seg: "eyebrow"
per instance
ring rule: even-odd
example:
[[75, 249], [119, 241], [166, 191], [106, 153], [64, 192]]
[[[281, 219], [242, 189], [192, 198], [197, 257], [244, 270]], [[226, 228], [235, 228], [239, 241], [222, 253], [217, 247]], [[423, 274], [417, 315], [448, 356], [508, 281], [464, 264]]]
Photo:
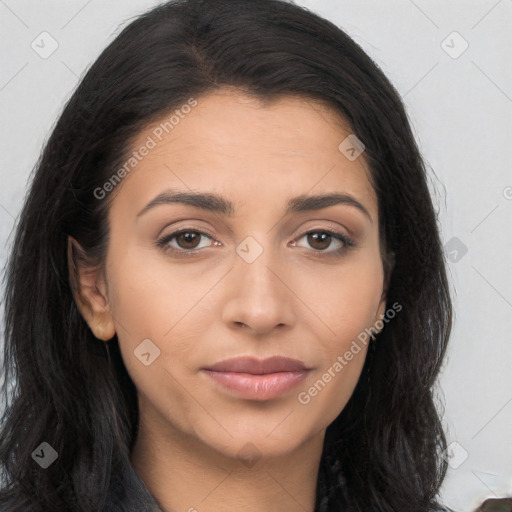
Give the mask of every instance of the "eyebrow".
[[[184, 204], [225, 216], [232, 217], [235, 212], [234, 204], [228, 199], [218, 194], [202, 192], [186, 192], [169, 189], [158, 195], [139, 211], [137, 218], [141, 216], [158, 205], [171, 204]], [[319, 210], [331, 206], [339, 204], [343, 204], [355, 207], [365, 214], [372, 223], [373, 221], [369, 212], [359, 201], [349, 194], [343, 193], [327, 193], [329, 194], [311, 195], [304, 194], [289, 199], [286, 206], [285, 215], [306, 211]]]

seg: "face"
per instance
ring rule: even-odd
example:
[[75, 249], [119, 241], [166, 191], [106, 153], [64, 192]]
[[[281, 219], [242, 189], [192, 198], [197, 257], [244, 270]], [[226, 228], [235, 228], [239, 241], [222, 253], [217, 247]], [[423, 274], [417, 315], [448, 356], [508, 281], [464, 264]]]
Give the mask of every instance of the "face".
[[[172, 435], [194, 440], [195, 445], [231, 457], [236, 457], [247, 443], [252, 443], [263, 457], [285, 455], [325, 430], [346, 405], [358, 381], [366, 354], [366, 345], [358, 342], [359, 351], [354, 350], [354, 340], [384, 314], [383, 270], [379, 245], [377, 198], [368, 178], [364, 156], [351, 160], [337, 147], [351, 132], [328, 107], [297, 97], [285, 97], [266, 107], [240, 92], [224, 90], [205, 96], [166, 133], [158, 121], [143, 131], [133, 143], [134, 151], [148, 143], [148, 136], [156, 143], [118, 185], [109, 211], [110, 237], [104, 273], [98, 284], [104, 300], [88, 320], [90, 327], [99, 329], [106, 339], [117, 333], [124, 363], [138, 391], [141, 422], [156, 424]], [[218, 363], [243, 356], [263, 360], [277, 356], [301, 362], [287, 367], [282, 361], [251, 370], [237, 365], [208, 370]], [[307, 202], [304, 198], [339, 193], [342, 200]], [[175, 193], [196, 194], [196, 198], [179, 200]], [[220, 196], [212, 201], [197, 194]]]

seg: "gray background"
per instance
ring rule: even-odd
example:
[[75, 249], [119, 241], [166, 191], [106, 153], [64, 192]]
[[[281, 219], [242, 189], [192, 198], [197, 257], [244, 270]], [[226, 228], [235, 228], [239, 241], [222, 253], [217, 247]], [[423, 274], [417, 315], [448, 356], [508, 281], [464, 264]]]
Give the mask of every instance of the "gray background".
[[[510, 58], [512, 46], [512, 0], [453, 1], [401, 0], [385, 1], [301, 0], [297, 2], [333, 21], [355, 39], [385, 72], [404, 99], [413, 128], [430, 171], [432, 192], [438, 209], [454, 295], [456, 318], [447, 361], [440, 379], [439, 399], [445, 404], [444, 421], [448, 432], [450, 469], [441, 494], [446, 504], [460, 511], [471, 511], [485, 498], [512, 493], [512, 364], [512, 283], [511, 260], [512, 238], [509, 223], [512, 216], [512, 68]], [[0, 109], [3, 117], [0, 127], [0, 263], [3, 267], [12, 238], [12, 229], [26, 191], [27, 180], [58, 115], [87, 67], [132, 18], [160, 2], [147, 0], [83, 1], [0, 0], [1, 65], [0, 70]], [[50, 50], [53, 43], [59, 45], [52, 55], [42, 59], [41, 52]]]

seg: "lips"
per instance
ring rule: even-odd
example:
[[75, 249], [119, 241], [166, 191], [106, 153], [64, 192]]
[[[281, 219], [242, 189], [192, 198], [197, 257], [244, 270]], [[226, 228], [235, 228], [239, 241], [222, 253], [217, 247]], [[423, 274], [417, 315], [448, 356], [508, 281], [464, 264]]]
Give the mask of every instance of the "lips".
[[301, 361], [277, 356], [262, 360], [246, 357], [231, 359], [217, 363], [207, 368], [203, 368], [203, 373], [217, 384], [221, 390], [231, 395], [249, 400], [262, 401], [274, 399], [287, 392], [304, 380], [311, 369], [306, 367]]
[[245, 373], [255, 375], [261, 375], [284, 372], [301, 372], [309, 369], [301, 362], [297, 360], [283, 357], [276, 356], [263, 360], [259, 360], [255, 358], [248, 357], [244, 357], [226, 360], [215, 364], [205, 369], [218, 372], [226, 372]]

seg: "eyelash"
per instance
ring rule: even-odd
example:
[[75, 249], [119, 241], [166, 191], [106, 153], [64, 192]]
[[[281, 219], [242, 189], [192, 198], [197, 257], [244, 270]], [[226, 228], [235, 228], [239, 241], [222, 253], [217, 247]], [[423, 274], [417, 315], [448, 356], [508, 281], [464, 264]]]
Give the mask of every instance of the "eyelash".
[[[169, 252], [179, 257], [191, 257], [197, 254], [202, 249], [193, 249], [189, 250], [177, 249], [168, 245], [171, 240], [172, 240], [182, 233], [194, 233], [205, 236], [215, 241], [211, 234], [195, 229], [188, 228], [184, 228], [180, 230], [164, 236], [156, 241], [155, 244], [165, 252]], [[312, 233], [325, 233], [342, 242], [344, 245], [338, 249], [330, 251], [324, 250], [318, 250], [312, 249], [313, 252], [327, 258], [337, 258], [343, 256], [345, 252], [346, 252], [355, 246], [355, 242], [345, 234], [340, 233], [327, 229], [314, 229], [316, 230], [311, 230], [301, 235], [298, 240]]]

